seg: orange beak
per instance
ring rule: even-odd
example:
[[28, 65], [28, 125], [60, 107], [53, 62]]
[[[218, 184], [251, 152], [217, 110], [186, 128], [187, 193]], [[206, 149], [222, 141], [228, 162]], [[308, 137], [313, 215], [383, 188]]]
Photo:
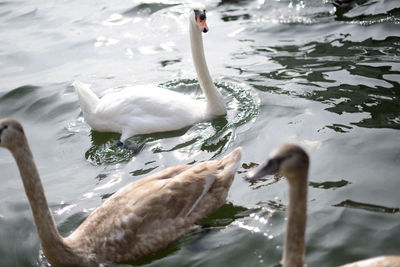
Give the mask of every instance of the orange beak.
[[200, 16], [197, 16], [197, 24], [200, 30], [200, 31], [205, 33], [208, 32], [208, 27], [206, 23], [206, 19], [200, 20], [200, 18], [199, 18]]

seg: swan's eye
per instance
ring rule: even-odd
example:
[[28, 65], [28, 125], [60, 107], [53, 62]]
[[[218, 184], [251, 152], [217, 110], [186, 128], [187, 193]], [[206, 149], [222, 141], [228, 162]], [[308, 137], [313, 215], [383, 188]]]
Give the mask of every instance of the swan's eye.
[[194, 10], [195, 18], [196, 22], [199, 18], [200, 21], [202, 21], [206, 19], [206, 10], [201, 11], [199, 10]]
[[204, 33], [208, 32], [208, 27], [206, 23], [206, 17], [205, 10], [201, 11], [197, 10], [194, 10], [195, 14], [195, 20], [198, 26], [200, 31]]
[[204, 9], [203, 12], [200, 14], [199, 19], [200, 17], [200, 21], [202, 21], [206, 19], [206, 13], [204, 12], [206, 12]]

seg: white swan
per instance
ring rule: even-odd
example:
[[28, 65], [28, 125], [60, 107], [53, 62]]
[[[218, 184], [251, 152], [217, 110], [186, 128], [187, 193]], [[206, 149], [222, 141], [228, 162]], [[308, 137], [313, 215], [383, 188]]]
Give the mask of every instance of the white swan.
[[204, 93], [207, 102], [199, 101], [188, 96], [170, 90], [162, 89], [154, 85], [134, 86], [126, 88], [121, 91], [108, 94], [99, 99], [90, 89], [90, 85], [75, 81], [73, 84], [77, 92], [85, 121], [90, 125], [93, 130], [104, 132], [116, 132], [121, 133], [119, 145], [121, 144], [128, 138], [135, 135], [174, 130], [180, 129], [198, 122], [205, 121], [217, 116], [226, 115], [226, 109], [222, 95], [216, 88], [213, 83], [209, 73], [204, 55], [202, 32], [207, 32], [208, 28], [206, 22], [206, 12], [203, 5], [197, 4], [190, 9], [189, 18], [189, 27], [192, 55], [194, 64], [200, 85]]
[[131, 261], [152, 253], [166, 246], [184, 234], [190, 231], [198, 220], [206, 216], [223, 204], [233, 180], [236, 170], [240, 166], [241, 148], [237, 149], [219, 161], [209, 161], [193, 165], [183, 165], [169, 168], [131, 183], [120, 189], [109, 198], [88, 217], [70, 236], [63, 238], [58, 232], [46, 199], [38, 172], [22, 126], [17, 121], [10, 119], [1, 119], [0, 124], [0, 146], [9, 149], [16, 161], [32, 211], [35, 223], [43, 249], [45, 255], [52, 266], [99, 266], [99, 263], [110, 261], [115, 262], [122, 262]]
[[[282, 262], [283, 267], [304, 267], [305, 245], [305, 236], [307, 205], [307, 190], [308, 180], [309, 158], [307, 154], [303, 149], [296, 145], [287, 144], [280, 147], [272, 153], [267, 163], [254, 173], [250, 174], [246, 179], [252, 181], [256, 180], [268, 175], [279, 173], [287, 178], [289, 185], [289, 203], [287, 209], [287, 216], [286, 229]], [[400, 267], [400, 256], [381, 256], [344, 265], [342, 267], [370, 267], [387, 266]]]

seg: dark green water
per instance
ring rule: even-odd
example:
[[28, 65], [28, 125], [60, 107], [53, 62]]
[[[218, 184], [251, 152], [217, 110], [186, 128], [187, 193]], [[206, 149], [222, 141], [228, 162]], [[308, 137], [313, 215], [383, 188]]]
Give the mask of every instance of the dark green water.
[[[70, 84], [76, 79], [91, 83], [97, 94], [102, 95], [110, 88], [133, 84], [155, 84], [202, 99], [190, 55], [187, 20], [184, 9], [178, 2], [100, 1], [0, 1], [0, 117], [10, 116], [22, 122], [27, 133], [55, 220], [62, 234], [67, 235], [96, 207], [123, 185], [169, 166], [221, 157], [236, 147], [242, 146], [244, 167], [240, 168], [225, 205], [201, 223], [211, 225], [210, 232], [198, 242], [199, 233], [185, 236], [165, 250], [133, 264], [148, 266], [278, 266], [281, 258], [287, 196], [287, 185], [284, 178], [273, 178], [251, 185], [242, 180], [249, 163], [262, 163], [272, 149], [283, 142], [294, 142], [303, 146], [310, 154], [311, 160], [308, 206], [307, 245], [307, 266], [334, 266], [359, 259], [386, 254], [400, 254], [400, 24], [400, 0], [371, 0], [344, 10], [337, 10], [327, 1], [318, 0], [300, 1], [207, 1], [210, 32], [204, 36], [207, 61], [216, 85], [223, 92], [228, 108], [227, 116], [177, 131], [132, 137], [130, 141], [144, 144], [144, 150], [137, 156], [115, 146], [119, 138], [118, 134], [94, 132], [84, 123], [76, 94]], [[30, 210], [16, 166], [9, 152], [0, 149], [0, 266], [46, 266]]]

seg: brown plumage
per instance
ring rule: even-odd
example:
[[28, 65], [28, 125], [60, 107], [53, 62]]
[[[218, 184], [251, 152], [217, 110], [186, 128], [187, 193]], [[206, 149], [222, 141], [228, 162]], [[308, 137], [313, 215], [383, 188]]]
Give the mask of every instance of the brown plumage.
[[49, 262], [54, 266], [96, 266], [101, 262], [124, 262], [134, 260], [152, 253], [163, 248], [184, 234], [190, 231], [198, 220], [206, 216], [223, 204], [226, 198], [241, 157], [241, 148], [237, 149], [219, 161], [209, 161], [193, 165], [183, 165], [169, 168], [131, 183], [122, 188], [114, 194], [91, 214], [70, 236], [64, 238], [59, 235], [45, 197], [43, 188], [26, 138], [22, 127], [17, 121], [10, 119], [1, 119], [0, 124], [0, 145], [9, 149], [13, 155], [17, 163], [31, 207], [35, 222], [44, 252]]
[[[282, 261], [283, 267], [304, 267], [305, 243], [306, 213], [307, 209], [307, 190], [309, 162], [309, 158], [306, 152], [299, 146], [291, 144], [287, 144], [280, 147], [272, 153], [266, 164], [250, 175], [246, 179], [252, 181], [256, 180], [268, 175], [279, 173], [287, 178], [289, 185], [289, 204], [287, 210], [287, 220], [283, 256]], [[345, 265], [342, 267], [400, 267], [400, 256], [383, 256], [360, 261]]]
[[379, 256], [381, 257], [376, 257], [355, 262], [343, 265], [342, 267], [400, 267], [400, 256]]

